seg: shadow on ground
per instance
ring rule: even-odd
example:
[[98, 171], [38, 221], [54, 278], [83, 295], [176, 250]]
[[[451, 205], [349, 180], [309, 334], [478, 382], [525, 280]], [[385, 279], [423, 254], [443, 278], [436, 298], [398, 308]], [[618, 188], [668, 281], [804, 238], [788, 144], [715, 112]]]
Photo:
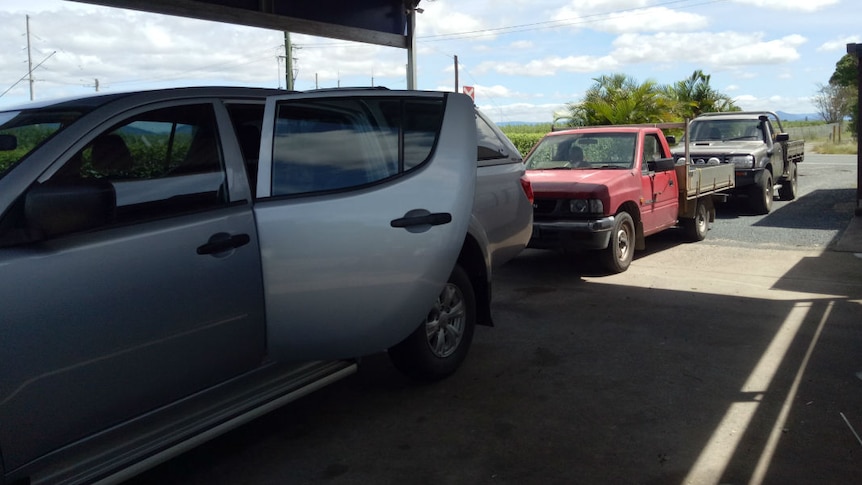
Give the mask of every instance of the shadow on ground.
[[337, 484], [397, 483], [434, 484], [534, 484], [607, 483], [630, 484], [729, 483], [789, 483], [862, 483], [862, 448], [843, 418], [862, 430], [862, 383], [854, 374], [862, 369], [860, 307], [862, 265], [847, 254], [829, 253], [851, 259], [828, 263], [848, 266], [847, 280], [823, 278], [816, 261], [803, 261], [775, 286], [795, 289], [803, 281], [833, 281], [804, 299], [768, 299], [640, 287], [636, 281], [613, 284], [584, 280], [591, 272], [554, 253], [530, 251], [500, 269], [495, 280], [495, 328], [478, 328], [466, 366], [448, 380], [431, 385], [415, 385], [396, 372], [383, 354], [365, 359], [358, 375], [322, 390], [185, 455], [131, 482], [138, 484], [318, 483]]

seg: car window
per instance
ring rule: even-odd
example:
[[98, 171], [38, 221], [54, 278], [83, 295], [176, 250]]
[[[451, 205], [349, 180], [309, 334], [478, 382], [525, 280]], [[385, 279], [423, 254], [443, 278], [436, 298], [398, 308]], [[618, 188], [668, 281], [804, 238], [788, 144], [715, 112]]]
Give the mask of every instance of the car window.
[[251, 187], [253, 192], [256, 190], [257, 176], [262, 126], [264, 114], [264, 103], [230, 103], [226, 104], [242, 155]]
[[80, 117], [83, 113], [74, 111], [32, 110], [14, 111], [0, 112], [0, 178], [17, 163], [57, 133]]
[[662, 153], [662, 147], [657, 135], [653, 134], [646, 134], [644, 137], [642, 168], [643, 171], [648, 171], [648, 166], [647, 162], [656, 161], [664, 157]]
[[19, 203], [20, 209], [10, 211], [9, 220], [0, 222], [0, 244], [21, 240], [20, 235], [25, 234], [24, 241], [118, 224], [125, 224], [167, 217], [222, 206], [229, 202], [213, 107], [207, 104], [172, 107], [146, 112], [125, 120], [100, 133], [71, 157], [48, 179], [31, 187]]
[[434, 99], [422, 100], [376, 99], [372, 97], [366, 99], [353, 98], [286, 101], [278, 103], [273, 146], [272, 196], [290, 196], [351, 189], [377, 183], [422, 165], [429, 157], [436, 143], [442, 123], [443, 107], [442, 100]]
[[477, 154], [477, 160], [481, 161], [503, 159], [507, 159], [510, 155], [506, 149], [505, 144], [501, 141], [496, 133], [484, 118], [477, 116], [476, 120], [477, 128], [478, 145]]

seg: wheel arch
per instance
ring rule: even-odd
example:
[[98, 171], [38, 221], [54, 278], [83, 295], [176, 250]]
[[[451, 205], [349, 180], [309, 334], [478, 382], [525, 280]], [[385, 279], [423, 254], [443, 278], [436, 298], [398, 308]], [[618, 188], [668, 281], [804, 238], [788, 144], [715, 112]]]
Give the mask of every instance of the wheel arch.
[[620, 205], [615, 214], [617, 214], [623, 211], [627, 212], [632, 218], [634, 223], [636, 236], [635, 241], [635, 250], [641, 250], [645, 249], [645, 238], [643, 225], [640, 211], [636, 203], [632, 201], [627, 201]]
[[476, 303], [477, 325], [493, 326], [490, 308], [491, 300], [491, 273], [489, 257], [474, 236], [468, 233], [462, 246], [457, 262], [465, 270], [473, 287]]

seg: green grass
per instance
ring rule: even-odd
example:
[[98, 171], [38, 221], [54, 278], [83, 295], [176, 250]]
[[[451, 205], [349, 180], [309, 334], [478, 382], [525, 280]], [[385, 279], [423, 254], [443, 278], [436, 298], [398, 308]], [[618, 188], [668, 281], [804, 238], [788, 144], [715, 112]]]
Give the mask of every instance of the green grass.
[[809, 146], [812, 152], [822, 154], [833, 154], [854, 155], [858, 153], [857, 143], [850, 141], [852, 142], [831, 143], [831, 142], [813, 143]]
[[538, 142], [545, 134], [551, 131], [551, 123], [544, 123], [542, 124], [529, 124], [501, 126], [500, 129], [512, 142], [517, 147], [521, 154], [525, 156]]

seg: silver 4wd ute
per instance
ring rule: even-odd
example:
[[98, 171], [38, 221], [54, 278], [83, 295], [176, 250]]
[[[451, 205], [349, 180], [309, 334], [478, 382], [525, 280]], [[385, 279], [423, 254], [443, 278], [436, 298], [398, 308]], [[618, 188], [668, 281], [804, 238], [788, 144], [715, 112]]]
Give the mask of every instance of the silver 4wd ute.
[[[735, 188], [731, 194], [747, 197], [751, 210], [759, 214], [765, 214], [771, 211], [774, 195], [775, 184], [779, 185], [778, 194], [783, 201], [796, 199], [798, 179], [797, 164], [804, 160], [804, 140], [792, 140], [784, 130], [776, 113], [765, 111], [748, 112], [726, 112], [702, 114], [690, 122], [688, 146], [692, 165], [727, 163], [735, 165]], [[678, 161], [685, 157], [685, 145], [681, 144], [672, 150]]]
[[477, 116], [470, 98], [454, 93], [366, 90], [298, 93], [250, 88], [187, 88], [94, 96], [0, 110], [0, 370], [0, 483], [87, 483], [120, 480], [355, 371], [358, 357], [388, 349], [396, 366], [421, 379], [440, 379], [455, 371], [467, 354], [475, 323], [489, 323], [491, 266], [515, 255], [529, 238], [531, 220], [520, 155], [497, 152], [486, 184], [477, 180]]

